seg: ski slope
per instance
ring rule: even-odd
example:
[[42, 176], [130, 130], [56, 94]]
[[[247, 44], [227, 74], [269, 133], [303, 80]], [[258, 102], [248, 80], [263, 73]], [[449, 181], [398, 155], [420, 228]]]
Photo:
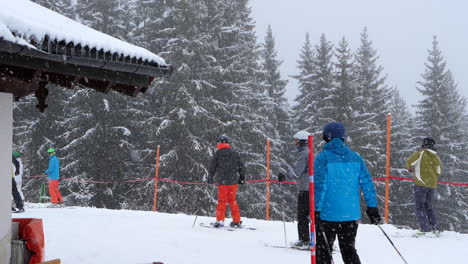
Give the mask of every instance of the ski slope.
[[[122, 264], [144, 264], [159, 261], [165, 264], [263, 264], [310, 263], [310, 252], [291, 249], [265, 247], [265, 243], [284, 245], [283, 221], [267, 221], [243, 218], [244, 224], [257, 228], [257, 230], [242, 230], [230, 231], [200, 227], [199, 222], [210, 223], [214, 218], [206, 217], [198, 217], [195, 225], [192, 229], [195, 217], [190, 215], [157, 213], [141, 211], [114, 210], [76, 207], [49, 208], [44, 204], [27, 204], [25, 214], [12, 215], [14, 217], [43, 219], [46, 242], [46, 260], [60, 258], [64, 264], [99, 264], [103, 263]], [[454, 232], [443, 232], [440, 238], [412, 237], [415, 231], [407, 229], [398, 229], [391, 225], [382, 225], [384, 229], [391, 238], [408, 263], [415, 264], [467, 263], [468, 235]], [[362, 264], [393, 264], [404, 263], [386, 238], [377, 226], [360, 224], [356, 244]], [[287, 242], [297, 240], [296, 223], [286, 223]], [[334, 256], [335, 264], [343, 263], [338, 251]]]

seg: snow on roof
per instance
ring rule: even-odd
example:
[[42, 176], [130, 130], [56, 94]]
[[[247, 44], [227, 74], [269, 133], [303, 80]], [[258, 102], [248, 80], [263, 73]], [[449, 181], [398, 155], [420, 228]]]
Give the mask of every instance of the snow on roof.
[[92, 49], [94, 48], [119, 55], [144, 60], [142, 61], [154, 62], [162, 66], [167, 65], [164, 59], [145, 49], [120, 40], [98, 31], [83, 25], [73, 20], [27, 0], [0, 0], [0, 39], [35, 48], [30, 42], [41, 43], [47, 38], [59, 42], [63, 41], [67, 43], [71, 43]]

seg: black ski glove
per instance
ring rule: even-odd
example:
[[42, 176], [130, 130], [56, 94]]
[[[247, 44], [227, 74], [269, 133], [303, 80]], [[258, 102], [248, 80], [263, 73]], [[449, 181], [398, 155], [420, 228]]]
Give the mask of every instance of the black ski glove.
[[244, 184], [245, 182], [245, 177], [244, 176], [240, 176], [238, 183], [239, 184]]
[[315, 211], [314, 213], [315, 221], [320, 221], [320, 211]]
[[284, 173], [279, 173], [277, 177], [279, 182], [283, 182], [284, 181], [286, 177]]
[[381, 221], [381, 217], [379, 213], [379, 211], [377, 207], [368, 207], [366, 211], [367, 214], [371, 223], [371, 224], [378, 225]]

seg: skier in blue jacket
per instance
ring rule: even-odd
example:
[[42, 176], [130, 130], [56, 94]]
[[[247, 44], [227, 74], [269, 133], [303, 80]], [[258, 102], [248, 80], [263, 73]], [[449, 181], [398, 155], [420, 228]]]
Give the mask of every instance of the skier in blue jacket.
[[315, 210], [317, 241], [317, 263], [326, 264], [331, 264], [333, 244], [337, 236], [343, 261], [346, 264], [361, 264], [360, 260], [355, 247], [355, 242], [358, 226], [358, 221], [361, 217], [360, 194], [362, 190], [367, 207], [366, 212], [372, 224], [379, 224], [381, 218], [377, 206], [376, 192], [372, 180], [365, 163], [359, 154], [350, 150], [345, 141], [346, 133], [345, 128], [341, 123], [333, 122], [326, 125], [323, 131], [323, 139], [327, 142], [322, 150], [314, 160], [315, 200]]
[[56, 152], [54, 148], [49, 148], [47, 152], [48, 152], [49, 156], [49, 164], [48, 169], [44, 171], [48, 176], [49, 188], [49, 192], [52, 204], [60, 204], [64, 202], [63, 198], [59, 190], [60, 168], [60, 164], [58, 159], [56, 155]]

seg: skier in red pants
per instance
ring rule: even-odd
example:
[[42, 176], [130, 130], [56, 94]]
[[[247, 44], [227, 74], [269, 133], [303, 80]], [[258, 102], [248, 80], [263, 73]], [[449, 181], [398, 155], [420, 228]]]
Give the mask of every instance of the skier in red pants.
[[60, 204], [64, 203], [63, 197], [62, 196], [59, 190], [60, 170], [60, 163], [56, 155], [56, 152], [54, 148], [49, 148], [47, 152], [48, 152], [49, 156], [49, 164], [48, 169], [43, 172], [48, 175], [49, 187], [49, 193], [51, 198], [51, 202], [54, 204]]
[[240, 210], [236, 200], [236, 196], [238, 187], [238, 184], [243, 184], [245, 179], [243, 162], [241, 161], [239, 153], [231, 149], [230, 141], [228, 137], [222, 135], [218, 140], [217, 151], [213, 157], [210, 164], [208, 182], [210, 184], [214, 184], [216, 175], [216, 182], [218, 185], [218, 203], [216, 213], [216, 222], [213, 227], [220, 227], [224, 226], [225, 214], [227, 203], [228, 203], [231, 209], [233, 220], [230, 224], [231, 227], [241, 227], [242, 223], [241, 219]]

